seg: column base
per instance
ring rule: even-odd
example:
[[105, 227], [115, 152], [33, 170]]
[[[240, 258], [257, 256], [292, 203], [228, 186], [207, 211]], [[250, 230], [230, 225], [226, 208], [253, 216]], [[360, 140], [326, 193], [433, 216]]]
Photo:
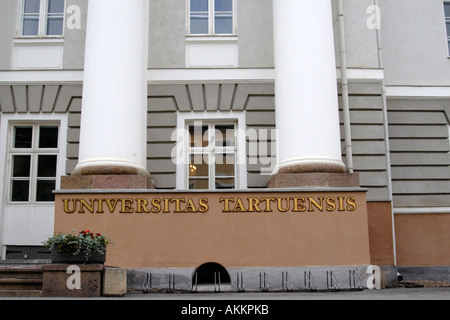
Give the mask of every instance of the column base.
[[149, 172], [135, 167], [115, 166], [93, 166], [74, 170], [70, 176], [61, 176], [61, 189], [132, 189], [155, 189], [155, 184]]
[[334, 173], [312, 172], [303, 173], [294, 172], [290, 173], [278, 173], [273, 176], [272, 177], [267, 188], [287, 188], [310, 187], [360, 187], [359, 174], [357, 173]]

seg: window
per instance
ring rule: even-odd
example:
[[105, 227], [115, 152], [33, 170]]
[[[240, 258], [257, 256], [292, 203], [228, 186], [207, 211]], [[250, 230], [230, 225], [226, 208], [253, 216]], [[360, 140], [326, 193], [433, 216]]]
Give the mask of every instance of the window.
[[187, 125], [189, 134], [187, 153], [188, 161], [188, 183], [189, 189], [234, 189], [236, 185], [236, 123], [210, 123], [199, 121]]
[[447, 36], [447, 41], [448, 45], [449, 55], [450, 57], [450, 1], [446, 0], [445, 2], [444, 0], [444, 7], [446, 24]]
[[230, 35], [235, 33], [234, 4], [234, 0], [188, 0], [189, 23], [188, 24], [188, 34], [193, 35]]
[[22, 0], [20, 35], [23, 36], [37, 37], [52, 36], [62, 36], [63, 34], [65, 4], [65, 0]]
[[54, 201], [53, 191], [56, 186], [56, 175], [58, 151], [58, 144], [59, 126], [51, 124], [17, 124], [12, 126], [12, 131], [9, 152], [10, 173], [9, 200], [11, 202], [25, 203], [36, 202], [49, 202]]

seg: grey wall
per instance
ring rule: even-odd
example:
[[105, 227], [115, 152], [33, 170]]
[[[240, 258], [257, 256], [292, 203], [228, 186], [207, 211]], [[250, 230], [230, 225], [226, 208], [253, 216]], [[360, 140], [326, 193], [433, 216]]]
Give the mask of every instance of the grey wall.
[[237, 0], [237, 25], [239, 44], [239, 67], [274, 67], [273, 46], [273, 9], [272, 0]]
[[405, 207], [450, 206], [450, 153], [449, 134], [450, 100], [417, 100], [393, 99], [388, 101], [388, 113], [391, 153], [394, 206]]
[[11, 67], [11, 61], [12, 45], [13, 39], [16, 34], [17, 28], [18, 10], [19, 6], [17, 0], [2, 0], [0, 3], [0, 70], [9, 70]]
[[185, 46], [186, 24], [186, 0], [150, 0], [149, 47], [149, 68], [184, 68], [185, 64]]
[[[369, 16], [366, 12], [368, 7], [374, 4], [373, 0], [343, 0], [345, 28], [346, 43], [347, 63], [349, 68], [378, 68], [378, 61], [377, 46], [376, 31], [367, 28], [367, 20]], [[337, 5], [335, 0], [332, 1], [333, 6], [334, 28], [335, 39], [336, 57], [337, 66], [340, 66], [339, 45], [339, 35], [337, 9]]]
[[450, 59], [448, 59], [448, 50], [443, 5], [443, 0], [380, 0], [380, 5], [382, 12], [382, 34], [386, 83], [390, 84], [431, 85], [448, 85], [450, 81]]
[[[77, 5], [81, 10], [81, 29], [72, 29], [67, 28], [67, 23], [65, 24], [64, 37], [64, 46], [63, 69], [73, 69], [80, 70], [84, 68], [84, 62], [85, 40], [86, 33], [87, 11], [87, 0], [66, 0], [66, 8], [72, 5]], [[71, 15], [67, 14], [66, 13], [66, 17]]]

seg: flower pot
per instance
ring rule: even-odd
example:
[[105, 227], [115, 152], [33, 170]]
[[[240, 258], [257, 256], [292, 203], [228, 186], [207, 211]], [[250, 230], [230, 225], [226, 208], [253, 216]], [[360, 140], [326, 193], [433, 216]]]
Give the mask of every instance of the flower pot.
[[71, 254], [65, 255], [59, 252], [57, 248], [52, 248], [51, 253], [51, 263], [68, 264], [104, 264], [106, 257], [106, 246], [103, 249], [103, 255], [97, 252], [93, 252], [86, 260], [85, 252], [82, 250], [77, 255]]

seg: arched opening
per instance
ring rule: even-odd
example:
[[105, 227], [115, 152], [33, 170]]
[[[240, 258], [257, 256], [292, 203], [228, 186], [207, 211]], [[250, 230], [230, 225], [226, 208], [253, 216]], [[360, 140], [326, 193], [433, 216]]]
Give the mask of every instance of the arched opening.
[[194, 273], [192, 281], [193, 288], [202, 288], [209, 287], [214, 288], [215, 291], [221, 291], [222, 286], [231, 285], [231, 281], [230, 276], [226, 269], [221, 265], [217, 263], [212, 262], [208, 262], [198, 267]]

